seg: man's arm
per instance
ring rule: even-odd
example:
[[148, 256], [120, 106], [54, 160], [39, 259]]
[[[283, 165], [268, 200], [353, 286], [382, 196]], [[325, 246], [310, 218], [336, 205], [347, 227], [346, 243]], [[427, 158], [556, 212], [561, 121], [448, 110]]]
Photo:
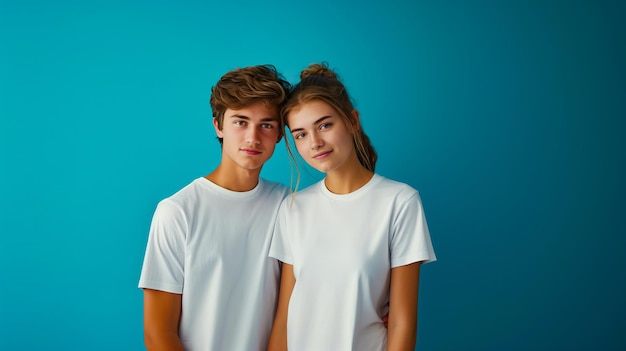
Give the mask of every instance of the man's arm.
[[391, 272], [390, 295], [390, 301], [388, 325], [388, 340], [387, 351], [397, 351], [402, 350], [413, 351], [416, 343], [417, 329], [417, 318], [418, 296], [419, 274], [421, 262], [417, 262], [408, 265], [392, 268]]
[[281, 280], [277, 310], [275, 318], [270, 335], [267, 350], [270, 351], [287, 351], [287, 318], [289, 301], [296, 281], [293, 272], [293, 265], [282, 263], [282, 267]]
[[181, 313], [182, 295], [156, 290], [148, 289], [144, 289], [144, 342], [147, 350], [152, 351], [184, 351], [183, 347], [178, 334], [178, 330]]

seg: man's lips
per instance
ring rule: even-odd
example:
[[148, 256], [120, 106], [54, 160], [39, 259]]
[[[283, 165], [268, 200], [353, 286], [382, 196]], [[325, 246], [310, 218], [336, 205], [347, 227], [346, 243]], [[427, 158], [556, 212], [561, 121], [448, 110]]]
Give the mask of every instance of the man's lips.
[[247, 155], [255, 156], [253, 155], [258, 155], [262, 153], [262, 151], [255, 149], [249, 149], [245, 148], [240, 150]]
[[313, 156], [314, 159], [322, 159], [328, 156], [332, 151], [333, 150], [328, 150], [330, 151], [325, 151], [318, 153]]

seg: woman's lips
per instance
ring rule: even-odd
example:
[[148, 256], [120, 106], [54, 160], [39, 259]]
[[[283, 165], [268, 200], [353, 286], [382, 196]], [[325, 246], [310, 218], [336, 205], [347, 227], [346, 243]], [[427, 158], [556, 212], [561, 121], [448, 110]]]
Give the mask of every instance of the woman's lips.
[[326, 151], [322, 152], [319, 153], [314, 155], [313, 158], [318, 159], [322, 159], [328, 156], [332, 151], [331, 149], [330, 151]]

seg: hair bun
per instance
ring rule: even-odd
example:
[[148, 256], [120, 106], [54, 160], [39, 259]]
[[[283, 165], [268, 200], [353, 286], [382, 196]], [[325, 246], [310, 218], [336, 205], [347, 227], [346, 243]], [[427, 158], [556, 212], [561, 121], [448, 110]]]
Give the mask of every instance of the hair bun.
[[336, 73], [328, 67], [326, 63], [317, 64], [319, 63], [315, 63], [310, 65], [301, 72], [300, 77], [301, 80], [307, 77], [312, 76], [323, 76], [332, 79], [338, 79]]

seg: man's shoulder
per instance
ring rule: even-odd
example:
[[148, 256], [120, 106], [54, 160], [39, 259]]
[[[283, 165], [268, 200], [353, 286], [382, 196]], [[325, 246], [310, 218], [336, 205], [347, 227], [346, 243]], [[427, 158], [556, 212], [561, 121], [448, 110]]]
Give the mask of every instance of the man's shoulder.
[[268, 193], [275, 194], [282, 197], [286, 196], [290, 191], [289, 187], [281, 183], [273, 181], [270, 181], [263, 178], [259, 178], [260, 185], [265, 189]]
[[170, 202], [178, 204], [183, 204], [188, 202], [192, 202], [197, 200], [201, 191], [202, 193], [202, 182], [203, 178], [199, 177], [194, 179], [190, 182], [181, 188], [170, 195], [162, 199], [160, 202]]

